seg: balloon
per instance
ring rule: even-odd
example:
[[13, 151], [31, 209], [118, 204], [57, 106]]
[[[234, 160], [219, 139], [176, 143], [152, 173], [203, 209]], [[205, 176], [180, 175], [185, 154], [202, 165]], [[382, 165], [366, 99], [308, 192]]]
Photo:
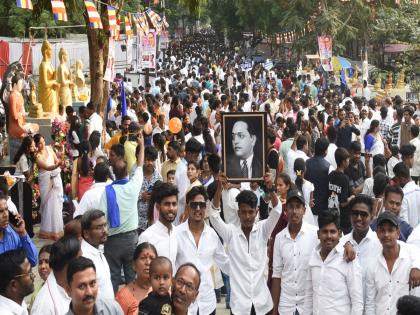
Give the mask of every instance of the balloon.
[[173, 117], [173, 118], [169, 120], [169, 129], [172, 134], [177, 134], [181, 131], [182, 127], [182, 123], [180, 119], [176, 117]]

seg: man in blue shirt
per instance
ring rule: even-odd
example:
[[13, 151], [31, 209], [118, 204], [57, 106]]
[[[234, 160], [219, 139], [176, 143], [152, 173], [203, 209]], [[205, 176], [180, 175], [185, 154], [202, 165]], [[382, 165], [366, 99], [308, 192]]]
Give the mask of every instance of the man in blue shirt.
[[34, 244], [28, 235], [25, 228], [25, 222], [19, 214], [16, 214], [13, 221], [9, 216], [9, 213], [7, 205], [7, 196], [0, 192], [0, 254], [1, 254], [7, 251], [23, 249], [30, 263], [34, 267], [37, 263], [37, 250]]

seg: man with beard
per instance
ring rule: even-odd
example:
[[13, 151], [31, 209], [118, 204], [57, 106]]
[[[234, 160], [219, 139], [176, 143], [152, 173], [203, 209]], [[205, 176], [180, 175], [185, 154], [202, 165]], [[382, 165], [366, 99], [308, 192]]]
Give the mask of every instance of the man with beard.
[[159, 256], [164, 256], [171, 260], [172, 265], [175, 266], [178, 245], [177, 238], [174, 232], [174, 227], [173, 223], [177, 215], [178, 201], [178, 188], [168, 183], [163, 183], [159, 188], [156, 195], [155, 206], [159, 212], [159, 220], [144, 231], [138, 238], [138, 245], [144, 242], [148, 242], [154, 245]]
[[104, 146], [105, 149], [107, 150], [111, 150], [112, 146], [120, 143], [120, 138], [123, 136], [127, 136], [128, 132], [128, 128], [131, 122], [131, 120], [130, 116], [126, 115], [127, 116], [122, 117], [120, 128], [121, 130], [116, 133], [112, 137]]
[[35, 276], [32, 270], [31, 265], [28, 260], [24, 251], [22, 250], [11, 250], [0, 255], [0, 313], [3, 315], [16, 315], [14, 314], [24, 315], [28, 315], [27, 306], [23, 299], [34, 291], [34, 280]]
[[177, 141], [170, 141], [167, 146], [167, 150], [166, 154], [168, 159], [162, 164], [161, 170], [161, 174], [164, 182], [166, 183], [167, 181], [167, 175], [169, 171], [174, 170], [174, 172], [177, 168], [177, 167], [181, 160], [179, 157], [179, 154], [181, 150], [181, 146], [180, 145]]
[[173, 279], [172, 292], [171, 299], [172, 297], [172, 313], [175, 315], [187, 315], [189, 306], [196, 300], [201, 281], [201, 276], [199, 271], [195, 265], [191, 263], [185, 263], [179, 267]]
[[98, 295], [101, 299], [113, 299], [115, 294], [114, 293], [111, 280], [110, 268], [106, 259], [98, 247], [106, 242], [108, 236], [107, 227], [107, 223], [104, 212], [97, 210], [89, 210], [82, 216], [81, 221], [82, 237], [81, 248], [83, 257], [91, 259], [94, 263], [98, 275], [97, 280], [99, 290]]
[[329, 210], [321, 213], [318, 218], [318, 226], [319, 224], [318, 236], [320, 243], [313, 251], [309, 261], [307, 283], [305, 297], [304, 314], [343, 315], [363, 315], [363, 294], [362, 271], [357, 259], [349, 263], [346, 262], [343, 256], [344, 248], [339, 244], [339, 240], [341, 233], [338, 211], [334, 210]]
[[187, 221], [176, 227], [176, 234], [178, 243], [183, 245], [178, 247], [177, 260], [177, 265], [182, 265], [183, 263], [190, 262], [194, 263], [200, 271], [202, 280], [200, 287], [200, 292], [197, 298], [197, 303], [190, 307], [190, 313], [197, 314], [197, 310], [202, 315], [216, 314], [216, 299], [212, 277], [211, 269], [214, 263], [225, 273], [229, 275], [229, 259], [218, 236], [214, 230], [205, 223], [206, 207], [208, 196], [204, 186], [195, 186], [186, 194], [186, 201], [189, 217]]
[[349, 151], [350, 155], [350, 160], [349, 166], [345, 169], [345, 173], [349, 178], [349, 183], [351, 191], [351, 195], [357, 195], [363, 192], [364, 182], [366, 178], [371, 176], [370, 171], [369, 163], [370, 157], [366, 156], [365, 159], [365, 164], [360, 160], [361, 154], [361, 146], [359, 142], [353, 141], [350, 145]]
[[97, 299], [98, 289], [97, 279], [95, 265], [92, 260], [85, 257], [77, 257], [69, 262], [67, 269], [67, 280], [68, 284], [67, 289], [67, 294], [71, 297], [71, 301], [67, 315], [122, 315], [124, 314], [118, 303], [112, 299]]

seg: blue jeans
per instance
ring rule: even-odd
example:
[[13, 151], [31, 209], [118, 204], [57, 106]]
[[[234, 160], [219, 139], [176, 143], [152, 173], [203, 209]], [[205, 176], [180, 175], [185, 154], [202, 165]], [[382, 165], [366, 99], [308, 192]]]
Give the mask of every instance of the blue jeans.
[[222, 277], [223, 281], [226, 291], [226, 296], [225, 300], [226, 304], [226, 307], [230, 307], [230, 295], [231, 291], [230, 284], [229, 276], [225, 274], [222, 271]]
[[21, 145], [22, 141], [22, 139], [17, 139], [9, 138], [9, 155], [10, 163], [13, 164], [14, 164], [13, 161], [17, 152]]

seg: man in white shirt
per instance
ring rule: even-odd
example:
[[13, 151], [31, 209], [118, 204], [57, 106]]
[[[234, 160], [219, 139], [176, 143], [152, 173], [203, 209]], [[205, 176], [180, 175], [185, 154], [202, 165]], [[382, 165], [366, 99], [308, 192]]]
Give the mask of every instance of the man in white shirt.
[[407, 244], [398, 241], [400, 234], [398, 217], [393, 213], [389, 211], [385, 211], [379, 215], [377, 221], [378, 223], [377, 236], [383, 247], [382, 253], [370, 262], [367, 270], [365, 315], [374, 315], [378, 314], [385, 315], [393, 315], [397, 313], [396, 303], [398, 299], [402, 296], [410, 294], [419, 296], [418, 289], [412, 290], [413, 284], [410, 280], [410, 271], [413, 267], [418, 268], [420, 261], [418, 251], [414, 250]]
[[110, 171], [109, 166], [105, 163], [97, 163], [94, 168], [94, 175], [93, 173], [94, 183], [90, 189], [85, 192], [77, 208], [73, 215], [73, 218], [82, 215], [87, 211], [93, 209], [98, 209], [100, 204], [101, 197], [105, 190], [105, 186], [112, 183], [108, 181], [110, 176]]
[[303, 195], [300, 191], [294, 190], [287, 195], [286, 210], [288, 219], [288, 223], [287, 227], [277, 234], [274, 245], [273, 264], [273, 275], [271, 291], [274, 305], [272, 315], [285, 314], [294, 314], [296, 310], [300, 314], [304, 314], [303, 311], [305, 292], [305, 286], [307, 275], [307, 268], [310, 255], [312, 251], [319, 243], [316, 227], [303, 222], [303, 217], [305, 213], [305, 201]]
[[31, 310], [31, 315], [65, 315], [69, 309], [71, 299], [66, 292], [67, 283], [66, 272], [67, 266], [70, 260], [82, 255], [80, 241], [74, 237], [64, 237], [57, 241], [52, 245], [49, 263], [52, 270], [37, 296]]
[[301, 158], [305, 160], [305, 161], [309, 158], [306, 153], [308, 150], [308, 144], [307, 139], [306, 137], [301, 135], [300, 137], [299, 135], [295, 141], [296, 143], [296, 152], [293, 148], [293, 144], [291, 148], [288, 152], [287, 155], [287, 160], [288, 174], [292, 180], [294, 182], [297, 176], [294, 170], [294, 163], [297, 158]]
[[214, 261], [225, 274], [229, 274], [229, 259], [218, 236], [214, 230], [204, 222], [208, 197], [204, 186], [195, 186], [186, 194], [186, 205], [189, 216], [188, 220], [175, 228], [178, 243], [183, 245], [178, 247], [176, 264], [178, 266], [189, 262], [194, 264], [200, 270], [201, 281], [196, 302], [189, 307], [189, 314], [200, 314], [205, 315], [214, 314], [216, 307], [216, 299], [211, 270]]
[[159, 220], [149, 227], [142, 233], [140, 235], [138, 239], [138, 245], [144, 242], [148, 242], [154, 245], [159, 256], [164, 256], [171, 260], [172, 266], [176, 266], [176, 260], [178, 245], [176, 234], [174, 230], [174, 225], [172, 224], [177, 216], [178, 200], [178, 188], [168, 183], [163, 183], [159, 188], [156, 198], [155, 206], [159, 212]]
[[107, 230], [107, 222], [104, 213], [100, 210], [88, 210], [82, 217], [81, 221], [82, 237], [83, 239], [81, 243], [82, 256], [91, 259], [95, 265], [97, 275], [98, 293], [98, 297], [102, 299], [114, 299], [115, 294], [112, 286], [110, 270], [108, 263], [103, 253], [99, 247], [105, 243], [108, 235]]
[[318, 235], [320, 243], [313, 251], [309, 260], [309, 264], [305, 297], [305, 310], [302, 314], [343, 315], [363, 315], [363, 294], [362, 271], [357, 259], [349, 263], [346, 262], [343, 256], [344, 249], [339, 242], [341, 232], [340, 227], [340, 220], [338, 212], [334, 211], [324, 211], [319, 215], [318, 220], [319, 228]]
[[98, 113], [96, 113], [94, 104], [91, 102], [89, 102], [86, 107], [86, 116], [89, 120], [88, 133], [88, 138], [90, 135], [94, 130], [99, 131], [100, 134], [102, 134], [103, 127], [103, 123], [102, 118]]
[[27, 306], [23, 299], [34, 291], [34, 283], [35, 275], [33, 274], [31, 265], [28, 260], [24, 251], [22, 250], [14, 250], [5, 252], [0, 255], [0, 314], [5, 315], [28, 315]]
[[410, 224], [414, 228], [417, 226], [420, 220], [420, 188], [411, 178], [409, 168], [402, 162], [397, 163], [393, 170], [395, 175], [394, 180], [403, 190], [404, 196], [401, 207], [400, 218]]
[[255, 314], [260, 315], [269, 313], [272, 309], [273, 305], [269, 290], [264, 275], [264, 271], [267, 265], [267, 242], [281, 214], [281, 205], [274, 191], [276, 191], [271, 174], [267, 173], [264, 177], [265, 186], [267, 187], [270, 200], [273, 208], [270, 213], [267, 219], [255, 222], [256, 217], [258, 213], [257, 206], [257, 196], [251, 191], [245, 190], [238, 194], [236, 198], [239, 208], [238, 213], [241, 224], [240, 228], [232, 224], [227, 224], [221, 219], [219, 210], [222, 187], [226, 182], [226, 177], [223, 173], [219, 175], [219, 180], [217, 189], [213, 200], [213, 204], [209, 211], [209, 217], [212, 225], [229, 249], [228, 253], [230, 261], [230, 276], [231, 294], [230, 305], [232, 314], [236, 315]]
[[412, 125], [411, 128], [411, 133], [413, 138], [414, 139], [410, 140], [410, 144], [414, 145], [416, 148], [414, 155], [414, 159], [412, 168], [411, 169], [411, 176], [416, 184], [419, 184], [420, 180], [420, 148], [419, 127], [416, 125]]
[[265, 110], [265, 105], [268, 104], [270, 109], [270, 113], [273, 115], [279, 111], [280, 101], [277, 97], [277, 90], [273, 89], [272, 89], [270, 93], [270, 98], [259, 106], [259, 110], [260, 112], [264, 112]]
[[337, 150], [337, 146], [335, 143], [337, 136], [337, 132], [335, 128], [330, 126], [327, 130], [327, 136], [329, 143], [327, 154], [325, 158], [330, 164], [330, 171], [336, 170], [337, 166], [337, 164], [335, 158], [335, 151]]

